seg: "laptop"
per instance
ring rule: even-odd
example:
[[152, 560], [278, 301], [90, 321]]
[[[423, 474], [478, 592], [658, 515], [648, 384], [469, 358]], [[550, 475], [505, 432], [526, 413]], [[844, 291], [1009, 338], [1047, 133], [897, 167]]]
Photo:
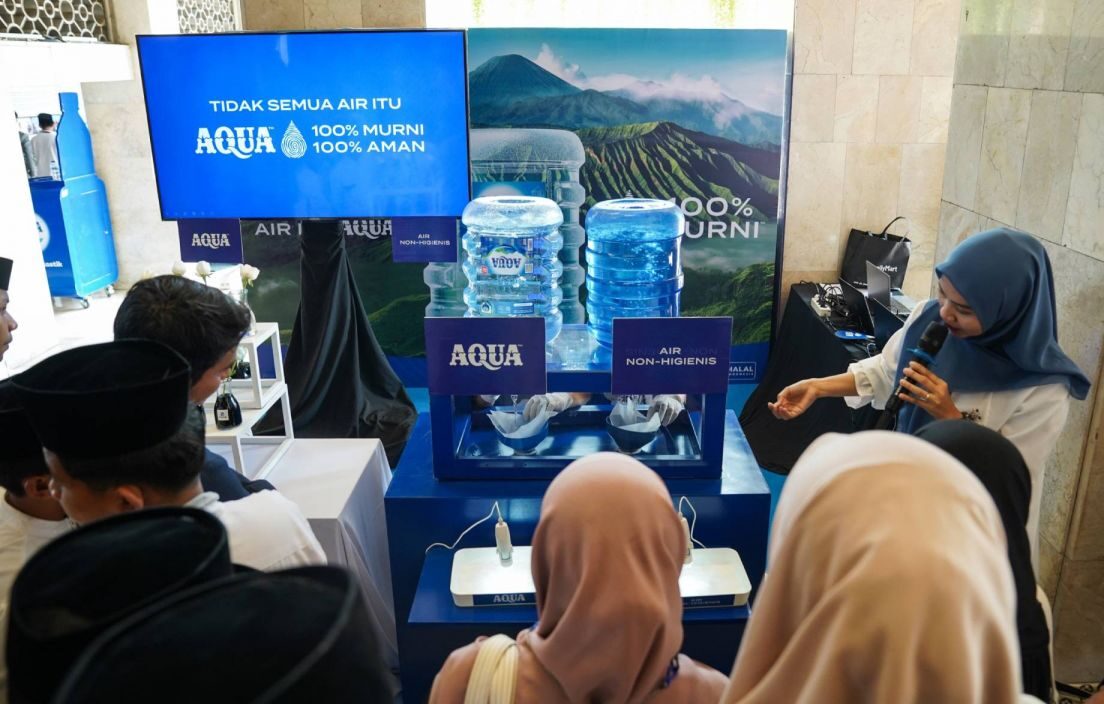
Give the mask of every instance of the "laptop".
[[883, 349], [891, 336], [903, 327], [904, 321], [889, 308], [885, 306], [880, 302], [871, 298], [868, 302], [873, 322], [875, 342], [879, 350]]
[[843, 299], [851, 317], [858, 327], [858, 331], [873, 337], [875, 333], [874, 323], [867, 302], [866, 296], [860, 291], [841, 277], [839, 281]]
[[885, 273], [869, 261], [866, 261], [866, 270], [867, 294], [869, 298], [878, 302], [888, 308], [892, 309], [891, 292], [891, 279], [889, 275]]

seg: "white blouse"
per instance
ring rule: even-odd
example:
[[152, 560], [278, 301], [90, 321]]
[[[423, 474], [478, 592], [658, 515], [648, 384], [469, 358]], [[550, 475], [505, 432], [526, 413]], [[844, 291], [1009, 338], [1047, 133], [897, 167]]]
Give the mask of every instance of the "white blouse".
[[[1046, 466], [1068, 414], [1069, 394], [1065, 384], [1057, 383], [1004, 391], [986, 392], [956, 392], [951, 388], [951, 397], [958, 409], [969, 414], [972, 420], [999, 432], [1015, 445], [1023, 456], [1031, 477], [1032, 487], [1027, 529], [1031, 545], [1033, 563], [1037, 566], [1040, 503]], [[895, 388], [894, 384], [904, 335], [926, 304], [921, 302], [913, 311], [903, 328], [891, 337], [880, 354], [851, 364], [848, 370], [854, 377], [859, 396], [844, 399], [850, 407], [857, 408], [868, 403], [879, 409], [883, 408]]]
[[208, 511], [220, 519], [227, 531], [232, 562], [266, 572], [302, 566], [326, 564], [326, 555], [298, 506], [276, 491], [268, 489], [231, 502], [220, 502], [215, 492], [204, 492], [188, 502], [187, 506]]

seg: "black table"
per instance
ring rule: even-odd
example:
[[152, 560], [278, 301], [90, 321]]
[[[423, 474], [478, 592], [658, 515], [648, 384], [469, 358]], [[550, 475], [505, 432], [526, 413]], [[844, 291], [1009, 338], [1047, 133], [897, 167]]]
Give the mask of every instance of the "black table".
[[791, 291], [763, 379], [743, 407], [739, 420], [758, 463], [763, 468], [786, 475], [807, 447], [820, 435], [829, 432], [849, 433], [872, 428], [880, 413], [868, 405], [852, 411], [841, 398], [820, 399], [798, 418], [787, 421], [777, 420], [767, 407], [786, 386], [805, 378], [829, 376], [845, 372], [850, 363], [870, 356], [865, 346], [846, 342], [836, 337], [833, 325], [819, 316], [810, 303], [817, 290], [812, 284], [794, 284]]

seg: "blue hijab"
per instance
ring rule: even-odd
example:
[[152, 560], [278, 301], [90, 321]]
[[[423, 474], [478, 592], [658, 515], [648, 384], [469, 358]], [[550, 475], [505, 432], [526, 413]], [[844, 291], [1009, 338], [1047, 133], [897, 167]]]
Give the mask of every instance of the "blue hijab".
[[[1058, 342], [1054, 289], [1051, 266], [1044, 247], [1032, 236], [999, 227], [971, 237], [959, 244], [936, 270], [937, 274], [950, 280], [979, 318], [982, 328], [981, 335], [963, 339], [949, 334], [931, 369], [955, 392], [992, 392], [1063, 383], [1075, 399], [1084, 400], [1091, 385], [1089, 379], [1061, 349]], [[938, 300], [931, 300], [905, 332], [895, 382], [897, 386], [920, 338], [928, 323], [940, 320]], [[912, 433], [932, 420], [929, 414], [913, 404], [905, 404], [899, 413], [897, 430]]]

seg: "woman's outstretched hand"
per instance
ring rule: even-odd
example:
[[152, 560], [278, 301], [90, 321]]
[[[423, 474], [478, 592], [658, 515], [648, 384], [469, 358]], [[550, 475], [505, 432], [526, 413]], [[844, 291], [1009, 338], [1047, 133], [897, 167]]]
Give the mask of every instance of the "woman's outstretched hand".
[[819, 396], [813, 379], [804, 379], [784, 388], [779, 394], [775, 402], [767, 404], [769, 409], [776, 418], [783, 420], [790, 420], [803, 414]]

